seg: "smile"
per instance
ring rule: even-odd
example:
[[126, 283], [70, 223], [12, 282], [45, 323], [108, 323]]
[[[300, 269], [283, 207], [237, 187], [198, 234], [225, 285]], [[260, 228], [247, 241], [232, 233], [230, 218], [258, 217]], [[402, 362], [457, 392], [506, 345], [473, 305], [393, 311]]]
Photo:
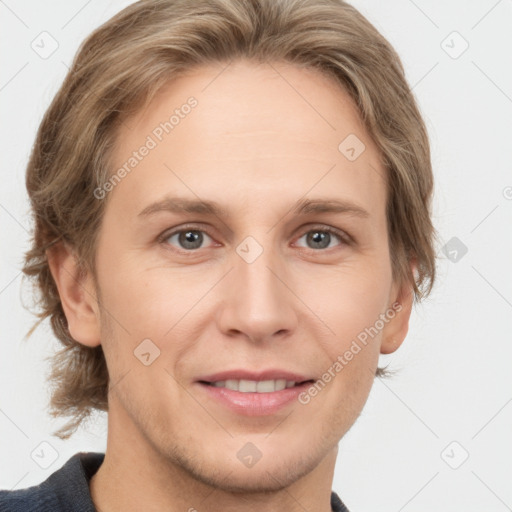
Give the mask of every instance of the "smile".
[[[292, 388], [304, 382], [294, 382], [293, 380], [288, 381], [285, 379], [265, 380], [261, 381], [240, 379], [241, 380], [229, 379], [220, 381], [204, 383], [217, 388], [224, 388], [233, 391], [237, 391], [243, 393], [270, 393], [283, 390], [288, 388]], [[305, 382], [313, 382], [312, 380]]]

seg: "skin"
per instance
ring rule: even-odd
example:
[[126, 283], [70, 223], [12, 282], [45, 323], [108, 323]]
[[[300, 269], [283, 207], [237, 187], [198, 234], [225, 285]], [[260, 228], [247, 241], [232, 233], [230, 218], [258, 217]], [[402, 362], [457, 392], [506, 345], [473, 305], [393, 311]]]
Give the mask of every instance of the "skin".
[[[145, 109], [121, 125], [114, 161], [116, 170], [173, 111], [194, 95], [199, 104], [109, 194], [97, 245], [97, 285], [90, 274], [79, 281], [73, 251], [62, 245], [52, 254], [51, 267], [73, 338], [86, 346], [103, 346], [111, 380], [106, 459], [90, 483], [92, 499], [101, 512], [136, 510], [169, 511], [328, 511], [339, 440], [355, 422], [369, 395], [380, 354], [396, 351], [406, 336], [412, 303], [411, 287], [392, 281], [385, 209], [385, 172], [378, 152], [346, 91], [318, 72], [283, 63], [259, 64], [236, 60], [219, 75], [220, 65], [202, 66], [171, 83]], [[295, 401], [272, 416], [242, 417], [213, 401], [195, 381], [206, 374], [236, 368], [255, 370], [279, 368], [320, 378], [365, 328], [370, 326], [398, 300], [403, 308], [306, 406]], [[137, 217], [140, 211], [166, 195], [217, 201], [227, 212], [226, 216], [162, 211], [149, 217]], [[299, 216], [289, 213], [296, 201], [305, 197], [351, 201], [368, 212], [367, 218], [347, 213], [313, 213]], [[159, 241], [159, 235], [188, 224], [204, 234], [193, 251], [179, 243], [178, 235]], [[367, 148], [353, 163], [337, 147], [348, 134], [356, 134]], [[159, 348], [161, 354], [147, 367], [133, 354], [142, 340], [149, 338]], [[248, 264], [235, 250], [247, 236], [253, 237], [264, 250], [254, 262]], [[306, 237], [329, 226], [353, 238], [352, 244], [332, 234], [324, 249]], [[262, 452], [262, 457], [251, 469], [241, 463], [236, 453], [249, 441]]]

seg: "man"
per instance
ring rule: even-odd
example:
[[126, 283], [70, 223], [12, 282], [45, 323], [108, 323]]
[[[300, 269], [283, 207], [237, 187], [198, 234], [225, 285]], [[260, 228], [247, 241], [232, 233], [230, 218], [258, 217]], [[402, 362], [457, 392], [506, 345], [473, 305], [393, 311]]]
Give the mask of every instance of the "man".
[[435, 273], [431, 215], [432, 174], [426, 131], [396, 55], [384, 38], [350, 5], [334, 0], [273, 0], [145, 1], [132, 4], [97, 30], [84, 43], [62, 87], [43, 119], [27, 170], [27, 186], [36, 222], [33, 246], [27, 254], [25, 273], [36, 278], [42, 292], [42, 309], [65, 348], [56, 356], [52, 379], [59, 384], [52, 397], [54, 415], [73, 415], [73, 422], [58, 435], [65, 439], [93, 409], [108, 410], [107, 453], [78, 453], [44, 483], [28, 489], [0, 493], [0, 510], [203, 511], [348, 510], [331, 487], [339, 441], [361, 413], [376, 374], [379, 354], [396, 351], [405, 338], [413, 302], [430, 292]]

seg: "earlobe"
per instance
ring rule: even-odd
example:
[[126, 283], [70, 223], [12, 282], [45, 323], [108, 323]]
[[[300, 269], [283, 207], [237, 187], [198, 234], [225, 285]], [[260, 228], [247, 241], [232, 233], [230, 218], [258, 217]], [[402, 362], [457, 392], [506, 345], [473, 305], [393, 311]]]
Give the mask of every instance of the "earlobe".
[[81, 272], [74, 252], [67, 244], [60, 242], [47, 251], [48, 261], [51, 273], [56, 284], [67, 321], [70, 335], [78, 342], [91, 347], [100, 345], [100, 323], [98, 303], [96, 297], [93, 281], [89, 274], [85, 275]]

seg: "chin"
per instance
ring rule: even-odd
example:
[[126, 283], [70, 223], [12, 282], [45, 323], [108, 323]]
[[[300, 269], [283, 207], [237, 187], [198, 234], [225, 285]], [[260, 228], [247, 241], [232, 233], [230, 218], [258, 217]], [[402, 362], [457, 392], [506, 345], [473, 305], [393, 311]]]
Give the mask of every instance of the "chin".
[[320, 461], [308, 458], [306, 454], [294, 454], [290, 453], [288, 457], [283, 454], [273, 455], [265, 462], [262, 457], [253, 467], [248, 468], [243, 466], [238, 460], [221, 466], [213, 464], [210, 472], [205, 463], [199, 468], [191, 469], [191, 473], [197, 480], [226, 492], [239, 494], [248, 493], [270, 493], [283, 490], [307, 474], [314, 470]]
[[[256, 439], [252, 445], [249, 437], [254, 440], [254, 436], [241, 436], [230, 440], [227, 444], [222, 445], [218, 444], [215, 450], [208, 449], [208, 453], [191, 453], [191, 449], [186, 449], [184, 453], [178, 454], [174, 451], [175, 461], [195, 479], [205, 484], [230, 493], [265, 493], [276, 492], [289, 486], [315, 469], [325, 457], [328, 451], [324, 453], [324, 446], [315, 446], [310, 438], [308, 443], [301, 439], [295, 439], [293, 445], [283, 446], [283, 439], [275, 438], [276, 442], [265, 442], [263, 438], [259, 444]], [[244, 462], [244, 457], [248, 454], [254, 457]]]

